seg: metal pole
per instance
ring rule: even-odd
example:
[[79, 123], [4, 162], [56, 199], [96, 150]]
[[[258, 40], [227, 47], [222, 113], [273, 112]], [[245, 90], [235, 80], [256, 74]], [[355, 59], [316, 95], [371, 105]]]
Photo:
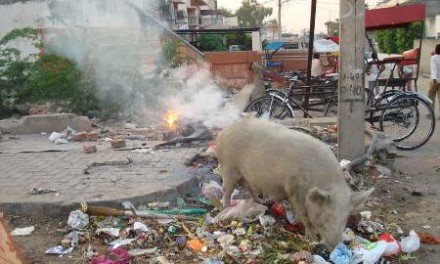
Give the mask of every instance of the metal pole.
[[281, 39], [282, 33], [281, 15], [281, 13], [282, 5], [281, 0], [278, 0], [278, 29], [279, 27], [278, 34], [278, 39]]
[[309, 34], [308, 53], [307, 72], [307, 80], [309, 81], [311, 77], [311, 67], [313, 55], [313, 44], [314, 40], [315, 24], [316, 12], [317, 0], [312, 0], [311, 7], [311, 12], [310, 25]]
[[[316, 10], [317, 0], [312, 0], [311, 7], [311, 13], [310, 24], [309, 35], [308, 52], [307, 73], [307, 82], [309, 82], [311, 78], [311, 70], [313, 54], [314, 44], [315, 21], [316, 15]], [[309, 96], [311, 88], [307, 84], [306, 93], [304, 98], [304, 102], [303, 106], [305, 110], [308, 111], [309, 105]], [[308, 117], [309, 116], [306, 111], [304, 114], [304, 118]]]

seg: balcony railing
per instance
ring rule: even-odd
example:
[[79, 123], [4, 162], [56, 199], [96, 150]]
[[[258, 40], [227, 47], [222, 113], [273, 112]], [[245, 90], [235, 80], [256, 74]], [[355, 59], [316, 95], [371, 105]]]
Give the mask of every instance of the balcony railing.
[[189, 16], [188, 19], [188, 23], [190, 26], [194, 26], [199, 25], [199, 17], [197, 16]]

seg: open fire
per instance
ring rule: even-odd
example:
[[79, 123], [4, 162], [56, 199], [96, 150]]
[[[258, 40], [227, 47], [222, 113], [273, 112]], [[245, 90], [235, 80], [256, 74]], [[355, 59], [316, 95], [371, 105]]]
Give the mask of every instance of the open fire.
[[176, 132], [177, 127], [177, 123], [179, 116], [178, 112], [175, 111], [171, 109], [170, 108], [167, 112], [166, 116], [166, 120], [168, 127], [168, 129], [174, 132]]

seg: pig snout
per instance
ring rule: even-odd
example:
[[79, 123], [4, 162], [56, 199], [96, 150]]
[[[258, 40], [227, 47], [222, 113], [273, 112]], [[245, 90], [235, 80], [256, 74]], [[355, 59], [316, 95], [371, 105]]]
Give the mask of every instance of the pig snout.
[[343, 234], [348, 216], [353, 209], [358, 209], [366, 200], [374, 190], [374, 188], [367, 191], [359, 192], [352, 192], [351, 190], [341, 191], [326, 191], [315, 187], [310, 191], [306, 200], [307, 215], [314, 229], [320, 234], [323, 241], [327, 248], [331, 250], [338, 244], [343, 241]]

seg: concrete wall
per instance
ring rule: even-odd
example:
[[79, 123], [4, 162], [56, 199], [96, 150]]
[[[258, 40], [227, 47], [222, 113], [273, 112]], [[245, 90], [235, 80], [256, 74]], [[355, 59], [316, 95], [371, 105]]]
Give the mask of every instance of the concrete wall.
[[[123, 26], [128, 21], [132, 21], [135, 26], [139, 24], [139, 19], [135, 11], [131, 8], [123, 1], [88, 0], [66, 1], [60, 0], [50, 3], [50, 1], [45, 0], [43, 1], [36, 1], [18, 2], [14, 4], [6, 5], [0, 5], [0, 37], [5, 34], [14, 29], [26, 27], [41, 28], [49, 27], [52, 28], [64, 28], [63, 23], [56, 19], [53, 13], [61, 14], [66, 13], [75, 13], [75, 18], [63, 22], [81, 27], [116, 27], [121, 25], [121, 21], [118, 21], [113, 14], [117, 11], [117, 14], [125, 13], [125, 16], [118, 16], [124, 20]], [[159, 19], [159, 1], [153, 0], [129, 0], [134, 4], [154, 17]]]
[[[430, 73], [430, 62], [431, 52], [435, 50], [434, 49], [436, 44], [440, 44], [440, 40], [430, 39], [424, 39], [423, 41], [422, 48], [420, 66], [420, 75], [429, 75]], [[414, 40], [414, 48], [419, 47], [419, 40]]]

